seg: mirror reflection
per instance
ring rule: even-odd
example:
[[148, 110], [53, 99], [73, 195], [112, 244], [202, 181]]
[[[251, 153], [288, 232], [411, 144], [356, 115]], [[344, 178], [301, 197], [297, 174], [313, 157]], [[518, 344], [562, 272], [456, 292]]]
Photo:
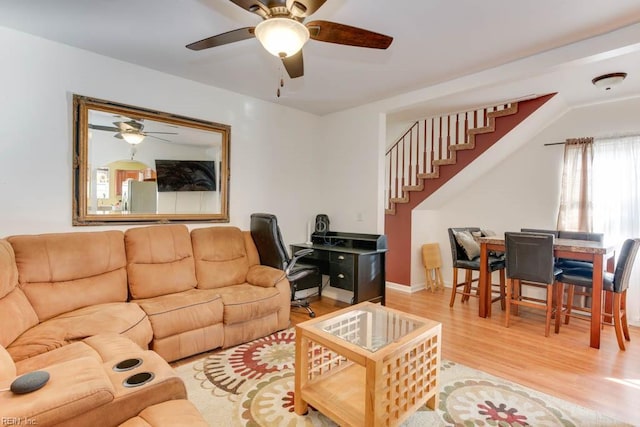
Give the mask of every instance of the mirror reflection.
[[74, 162], [74, 225], [121, 222], [228, 221], [228, 150], [230, 127], [222, 125], [74, 95], [76, 145], [76, 158]]

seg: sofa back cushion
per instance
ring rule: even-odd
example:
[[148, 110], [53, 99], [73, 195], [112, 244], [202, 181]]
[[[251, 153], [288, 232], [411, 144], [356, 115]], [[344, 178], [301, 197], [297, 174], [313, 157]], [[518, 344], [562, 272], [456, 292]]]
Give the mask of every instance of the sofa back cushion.
[[127, 229], [125, 233], [125, 241], [129, 287], [130, 294], [133, 299], [144, 299], [183, 291], [194, 288], [196, 284], [196, 278], [194, 260], [190, 234], [188, 228], [184, 225], [162, 225]]
[[245, 236], [239, 228], [227, 226], [194, 229], [190, 232], [194, 253], [198, 288], [211, 289], [245, 283], [249, 265], [249, 259], [245, 246]]
[[32, 305], [40, 321], [80, 308], [101, 303], [122, 302], [127, 300], [126, 258], [124, 244], [124, 234], [119, 230], [95, 232], [57, 233], [50, 234], [13, 236], [8, 238], [14, 250], [19, 276], [19, 285]]
[[21, 334], [30, 328], [38, 324], [38, 318], [33, 308], [22, 291], [18, 286], [18, 272], [15, 260], [14, 252], [10, 244], [5, 240], [0, 240], [0, 345], [6, 347], [16, 339]]

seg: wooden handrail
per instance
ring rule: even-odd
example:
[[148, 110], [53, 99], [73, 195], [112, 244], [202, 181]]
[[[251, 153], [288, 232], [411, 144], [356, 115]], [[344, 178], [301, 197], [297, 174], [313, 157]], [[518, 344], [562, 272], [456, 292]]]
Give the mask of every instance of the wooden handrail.
[[395, 202], [408, 200], [408, 191], [422, 188], [424, 178], [437, 174], [437, 165], [441, 163], [452, 162], [455, 158], [452, 147], [469, 143], [469, 130], [488, 127], [490, 113], [510, 108], [510, 103], [480, 108], [446, 115], [427, 118], [414, 122], [406, 132], [386, 151], [385, 174], [386, 209], [391, 210]]

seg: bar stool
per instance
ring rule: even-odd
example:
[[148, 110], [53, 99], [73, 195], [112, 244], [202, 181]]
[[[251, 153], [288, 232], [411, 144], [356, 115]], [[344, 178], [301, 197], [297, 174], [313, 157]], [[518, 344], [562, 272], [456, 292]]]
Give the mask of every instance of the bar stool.
[[[640, 244], [640, 239], [627, 239], [623, 244], [616, 266], [614, 273], [606, 272], [603, 273], [603, 295], [609, 293], [613, 295], [613, 316], [615, 332], [619, 347], [622, 351], [626, 349], [624, 341], [630, 341], [626, 310], [626, 296], [630, 277]], [[574, 268], [563, 272], [558, 279], [562, 289], [565, 284], [592, 288], [593, 284], [593, 269], [580, 269]], [[567, 302], [567, 308], [565, 312], [565, 323], [568, 323], [569, 316], [574, 316], [571, 310], [571, 305]], [[584, 318], [584, 316], [576, 316], [574, 317]]]
[[[471, 233], [480, 233], [480, 228], [476, 227], [464, 227], [462, 228], [449, 228], [448, 231], [451, 248], [453, 271], [452, 291], [450, 301], [450, 307], [453, 307], [457, 293], [462, 295], [462, 302], [468, 301], [470, 297], [479, 297], [477, 286], [473, 286], [472, 283], [480, 281], [478, 277], [472, 278], [473, 271], [480, 271], [480, 247], [473, 239]], [[491, 303], [500, 301], [503, 310], [505, 306], [505, 262], [503, 257], [489, 256], [488, 263], [490, 273], [495, 271], [499, 271], [500, 279], [497, 290], [493, 291], [494, 283], [490, 284], [492, 294], [497, 292], [497, 296], [491, 298]], [[465, 270], [465, 278], [464, 282], [458, 282], [458, 272], [459, 268]], [[458, 241], [458, 237], [465, 239], [465, 244], [468, 246], [466, 251]], [[491, 316], [491, 308], [492, 304], [489, 304], [488, 311], [488, 316]]]
[[[507, 277], [505, 326], [509, 327], [510, 320], [511, 306], [523, 306], [545, 310], [545, 336], [549, 335], [551, 319], [555, 309], [556, 313], [555, 326], [555, 332], [559, 333], [560, 323], [560, 317], [558, 308], [562, 309], [562, 288], [555, 279], [563, 272], [554, 266], [554, 236], [550, 234], [539, 234], [516, 232], [506, 232], [505, 237], [506, 273]], [[538, 287], [543, 284], [546, 289], [546, 299], [523, 295], [522, 287], [532, 285]]]

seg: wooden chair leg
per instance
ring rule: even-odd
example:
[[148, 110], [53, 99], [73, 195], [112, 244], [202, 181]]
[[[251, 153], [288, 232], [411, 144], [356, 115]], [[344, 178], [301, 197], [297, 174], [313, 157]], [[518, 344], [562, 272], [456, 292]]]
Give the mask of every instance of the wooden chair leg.
[[551, 320], [553, 309], [554, 287], [552, 285], [547, 286], [546, 307], [545, 330], [545, 337], [548, 337], [549, 335]]
[[436, 287], [440, 289], [440, 290], [444, 290], [444, 282], [442, 274], [441, 269], [442, 268], [438, 267], [436, 269]]
[[[521, 284], [520, 280], [513, 280], [512, 289], [512, 299], [518, 301], [520, 300], [521, 288]], [[520, 305], [516, 304], [513, 310], [513, 314], [517, 316], [519, 312], [519, 306]]]
[[558, 282], [554, 284], [555, 292], [555, 334], [559, 333], [563, 308], [564, 284]]
[[455, 302], [456, 292], [457, 294], [458, 280], [458, 270], [455, 266], [453, 269], [453, 279], [451, 295], [450, 302], [450, 307], [453, 307]]
[[564, 322], [567, 326], [569, 324], [571, 311], [572, 309], [574, 296], [575, 294], [575, 286], [571, 284], [568, 284], [566, 309], [565, 312], [565, 318]]
[[434, 284], [432, 278], [432, 272], [429, 268], [425, 268], [425, 287], [431, 291], [432, 293], [434, 290]]
[[622, 351], [626, 350], [623, 337], [622, 327], [621, 322], [622, 324], [621, 313], [621, 301], [622, 293], [615, 293], [613, 302], [614, 324], [615, 332], [619, 347]]
[[471, 291], [472, 287], [472, 270], [467, 269], [466, 271], [465, 269], [465, 280], [464, 293], [462, 299], [463, 302], [467, 302], [470, 298]]
[[623, 293], [621, 295], [621, 320], [623, 333], [626, 341], [630, 341], [630, 337], [627, 319], [626, 304], [626, 298], [627, 290], [625, 289]]
[[509, 328], [511, 301], [512, 291], [513, 281], [512, 279], [508, 279], [506, 285], [506, 294], [505, 321], [505, 327]]
[[505, 307], [506, 305], [505, 300], [506, 296], [505, 295], [505, 269], [504, 269], [499, 270], [500, 279], [499, 277], [500, 283], [500, 290], [501, 306], [501, 310], [505, 311]]

